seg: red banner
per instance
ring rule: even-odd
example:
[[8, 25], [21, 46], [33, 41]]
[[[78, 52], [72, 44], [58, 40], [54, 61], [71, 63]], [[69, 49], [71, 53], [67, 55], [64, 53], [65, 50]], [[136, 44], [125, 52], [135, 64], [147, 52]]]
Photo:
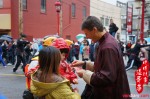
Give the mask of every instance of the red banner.
[[133, 11], [133, 7], [127, 7], [127, 31], [130, 36], [132, 33], [132, 23]]
[[136, 72], [135, 70], [135, 74], [136, 88], [137, 92], [140, 93], [143, 91], [143, 86], [144, 84], [148, 84], [148, 79], [149, 81], [148, 77], [149, 69], [149, 64], [148, 60], [145, 59], [142, 63], [142, 65]]

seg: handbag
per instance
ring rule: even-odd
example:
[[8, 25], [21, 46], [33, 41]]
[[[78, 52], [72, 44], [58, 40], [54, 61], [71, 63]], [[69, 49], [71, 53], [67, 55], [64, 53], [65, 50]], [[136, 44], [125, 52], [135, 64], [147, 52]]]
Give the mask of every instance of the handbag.
[[23, 93], [23, 99], [34, 99], [34, 97], [30, 90], [25, 90]]

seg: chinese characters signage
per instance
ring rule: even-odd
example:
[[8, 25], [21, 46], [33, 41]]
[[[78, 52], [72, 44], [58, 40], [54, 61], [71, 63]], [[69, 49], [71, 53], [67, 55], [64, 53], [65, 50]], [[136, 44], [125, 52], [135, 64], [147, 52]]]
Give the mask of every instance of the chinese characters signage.
[[128, 5], [127, 10], [127, 30], [128, 34], [130, 34], [131, 36], [132, 32], [132, 23], [133, 11], [133, 7], [131, 6], [130, 8]]
[[137, 92], [140, 93], [143, 91], [143, 86], [144, 84], [148, 84], [148, 76], [149, 68], [149, 64], [148, 60], [144, 60], [142, 63], [142, 65], [136, 72], [135, 70], [135, 74], [136, 88]]

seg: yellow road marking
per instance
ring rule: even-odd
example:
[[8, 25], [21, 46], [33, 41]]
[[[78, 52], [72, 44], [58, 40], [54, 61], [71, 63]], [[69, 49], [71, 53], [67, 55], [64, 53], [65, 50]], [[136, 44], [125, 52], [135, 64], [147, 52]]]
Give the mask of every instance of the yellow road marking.
[[19, 76], [24, 77], [26, 75], [20, 74], [0, 74], [0, 76]]
[[[149, 83], [148, 85], [144, 84], [143, 86], [145, 86], [150, 87]], [[130, 84], [128, 85], [135, 86], [136, 86], [136, 84]]]
[[[21, 74], [0, 74], [0, 76], [16, 76], [25, 77], [25, 75]], [[136, 86], [136, 84], [128, 84], [132, 86]], [[143, 86], [147, 87], [145, 86], [150, 87], [150, 85], [143, 85]], [[79, 80], [81, 80], [80, 77]]]

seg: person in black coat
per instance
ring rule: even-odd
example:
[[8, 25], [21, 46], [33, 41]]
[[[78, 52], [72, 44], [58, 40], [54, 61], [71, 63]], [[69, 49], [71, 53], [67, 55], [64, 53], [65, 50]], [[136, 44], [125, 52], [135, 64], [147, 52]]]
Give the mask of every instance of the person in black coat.
[[89, 56], [91, 61], [94, 61], [94, 49], [95, 51], [94, 46], [94, 42], [92, 41], [90, 45], [90, 56]]
[[27, 41], [25, 41], [26, 35], [24, 34], [19, 35], [21, 36], [20, 39], [17, 40], [17, 54], [16, 52], [17, 56], [17, 62], [14, 68], [13, 67], [13, 72], [17, 72], [16, 71], [21, 63], [22, 61], [23, 65], [22, 67], [23, 71], [23, 73], [26, 65], [26, 60], [25, 56], [26, 58], [25, 53], [25, 46], [30, 43]]
[[32, 55], [31, 52], [34, 50], [31, 48], [31, 44], [27, 44], [26, 48], [25, 46], [26, 58], [26, 62], [29, 63], [31, 59]]
[[118, 31], [118, 27], [116, 25], [113, 21], [113, 19], [110, 19], [109, 32], [114, 38], [117, 31]]
[[[134, 63], [137, 67], [138, 68], [141, 66], [142, 62], [138, 56], [140, 52], [140, 50], [143, 46], [144, 47], [150, 46], [150, 45], [144, 45], [146, 44], [142, 45], [140, 44], [142, 43], [140, 39], [138, 39], [134, 47], [135, 48], [133, 48], [129, 50], [128, 49], [128, 53], [130, 53], [129, 59], [127, 63], [126, 69], [127, 71], [130, 65], [130, 62], [134, 59], [135, 62]], [[128, 66], [128, 64], [129, 64], [129, 65]]]
[[2, 45], [2, 50], [3, 52], [2, 57], [7, 64], [8, 60], [7, 62], [8, 59], [7, 55], [8, 49], [8, 42], [6, 41], [4, 41]]

